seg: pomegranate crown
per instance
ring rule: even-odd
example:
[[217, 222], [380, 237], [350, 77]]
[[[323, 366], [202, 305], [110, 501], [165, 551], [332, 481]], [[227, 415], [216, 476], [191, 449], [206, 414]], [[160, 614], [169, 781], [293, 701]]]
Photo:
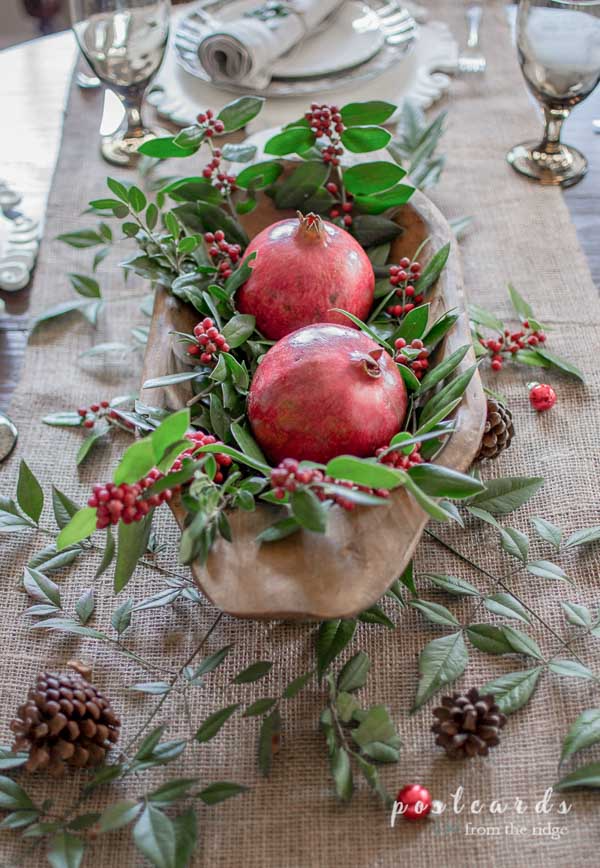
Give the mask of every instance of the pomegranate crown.
[[357, 352], [352, 354], [353, 361], [361, 367], [365, 371], [367, 375], [373, 378], [379, 378], [382, 374], [382, 369], [380, 360], [384, 352], [383, 348], [378, 348], [367, 353]]
[[321, 217], [313, 212], [303, 215], [301, 211], [296, 211], [299, 222], [299, 230], [306, 238], [320, 239], [323, 233], [324, 227], [323, 221]]

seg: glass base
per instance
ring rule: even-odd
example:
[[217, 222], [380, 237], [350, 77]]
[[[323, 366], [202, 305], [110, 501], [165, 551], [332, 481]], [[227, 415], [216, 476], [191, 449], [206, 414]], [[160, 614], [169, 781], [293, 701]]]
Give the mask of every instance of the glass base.
[[540, 142], [525, 142], [514, 147], [507, 155], [507, 161], [518, 172], [534, 180], [543, 185], [561, 186], [566, 187], [577, 183], [585, 176], [588, 166], [587, 160], [583, 154], [574, 147], [561, 144], [558, 150], [554, 153], [540, 151]]
[[107, 162], [124, 167], [135, 168], [142, 156], [138, 153], [138, 149], [146, 142], [155, 138], [170, 135], [167, 131], [159, 128], [150, 129], [142, 127], [136, 135], [127, 135], [123, 130], [118, 130], [112, 135], [102, 137], [100, 150], [103, 157]]

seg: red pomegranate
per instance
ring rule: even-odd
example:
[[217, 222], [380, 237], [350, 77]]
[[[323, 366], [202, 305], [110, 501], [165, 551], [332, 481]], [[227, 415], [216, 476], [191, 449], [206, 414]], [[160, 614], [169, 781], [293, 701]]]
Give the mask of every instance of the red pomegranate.
[[275, 464], [287, 457], [324, 463], [341, 453], [363, 457], [372, 456], [378, 448], [386, 445], [401, 428], [406, 413], [407, 397], [405, 386], [397, 366], [388, 353], [362, 332], [334, 324], [320, 323], [302, 328], [283, 338], [269, 350], [259, 365], [251, 385], [248, 401], [248, 415], [255, 437], [269, 459]]
[[346, 310], [361, 319], [366, 318], [373, 304], [375, 279], [372, 266], [363, 249], [349, 233], [311, 213], [306, 216], [298, 213], [298, 217], [279, 221], [266, 228], [254, 238], [247, 249], [246, 254], [257, 253], [251, 276], [238, 292], [237, 307], [240, 312], [255, 315], [258, 330], [268, 338], [276, 340], [305, 325], [320, 322], [332, 322], [349, 325], [351, 320], [341, 314], [332, 312], [335, 307]]

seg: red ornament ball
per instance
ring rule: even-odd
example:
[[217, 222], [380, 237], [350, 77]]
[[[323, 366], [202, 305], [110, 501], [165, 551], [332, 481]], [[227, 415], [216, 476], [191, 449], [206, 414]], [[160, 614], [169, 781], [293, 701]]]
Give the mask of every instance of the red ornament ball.
[[267, 338], [277, 340], [306, 325], [322, 322], [332, 322], [352, 327], [351, 320], [333, 309], [343, 309], [362, 319], [366, 318], [373, 303], [375, 278], [373, 268], [365, 252], [355, 238], [343, 229], [312, 213], [277, 222], [267, 227], [254, 238], [246, 250], [246, 258], [256, 251], [256, 260], [251, 264], [252, 274], [238, 292], [236, 302], [239, 313], [255, 315], [257, 329]]
[[550, 385], [546, 384], [534, 383], [529, 386], [530, 390], [529, 395], [530, 402], [533, 408], [538, 412], [544, 412], [549, 410], [555, 405], [557, 398], [555, 391]]
[[371, 456], [401, 430], [407, 407], [407, 393], [401, 374], [390, 355], [361, 331], [338, 325], [320, 323], [299, 329], [276, 343], [262, 359], [251, 384], [248, 401], [248, 416], [255, 438], [274, 465], [288, 458], [325, 463], [342, 453], [362, 457]]
[[396, 799], [403, 817], [407, 820], [413, 822], [417, 822], [424, 819], [430, 812], [432, 808], [432, 798], [430, 792], [424, 787], [418, 784], [410, 784], [401, 789], [397, 794]]

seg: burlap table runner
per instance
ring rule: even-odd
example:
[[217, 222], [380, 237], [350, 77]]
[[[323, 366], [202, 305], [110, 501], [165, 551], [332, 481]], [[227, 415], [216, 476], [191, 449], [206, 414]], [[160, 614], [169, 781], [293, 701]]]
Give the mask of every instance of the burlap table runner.
[[[552, 347], [586, 371], [586, 387], [552, 375], [560, 400], [552, 412], [540, 418], [529, 409], [526, 384], [532, 373], [511, 368], [497, 379], [516, 415], [517, 438], [511, 450], [485, 474], [544, 475], [546, 485], [530, 504], [510, 518], [511, 524], [527, 532], [531, 515], [542, 515], [568, 531], [598, 523], [598, 372], [595, 360], [600, 334], [600, 306], [560, 191], [538, 188], [515, 176], [503, 159], [510, 145], [540, 131], [523, 87], [500, 1], [486, 6], [487, 76], [455, 81], [444, 147], [449, 165], [434, 198], [448, 216], [475, 215], [476, 221], [463, 245], [464, 270], [470, 298], [508, 317], [505, 288], [509, 279], [532, 301], [539, 319], [553, 327]], [[214, 741], [185, 753], [187, 759], [86, 800], [87, 810], [142, 792], [166, 779], [181, 775], [246, 783], [252, 792], [214, 808], [200, 807], [200, 838], [193, 865], [289, 868], [416, 865], [505, 866], [591, 865], [598, 862], [597, 796], [577, 794], [568, 817], [527, 815], [521, 820], [511, 810], [502, 818], [446, 814], [436, 825], [399, 823], [391, 830], [387, 814], [363, 783], [349, 806], [340, 805], [333, 794], [318, 719], [324, 696], [314, 685], [284, 707], [284, 745], [268, 781], [259, 776], [256, 763], [257, 721], [234, 717]], [[440, 633], [412, 609], [403, 610], [396, 631], [362, 625], [352, 647], [367, 651], [374, 663], [364, 703], [387, 703], [405, 741], [400, 764], [382, 767], [382, 775], [390, 791], [418, 779], [442, 800], [463, 785], [466, 799], [520, 798], [533, 804], [556, 779], [562, 737], [580, 711], [597, 703], [591, 682], [545, 676], [529, 706], [509, 719], [500, 747], [486, 760], [452, 764], [432, 743], [430, 706], [410, 718], [417, 679], [417, 657], [425, 643]], [[95, 342], [127, 340], [129, 326], [144, 320], [139, 311], [140, 282], [125, 286], [113, 260], [100, 271], [103, 290], [110, 302], [96, 332], [79, 320], [49, 324], [33, 338], [11, 412], [20, 428], [19, 450], [0, 472], [1, 493], [13, 494], [19, 459], [25, 456], [47, 490], [44, 520], [50, 525], [50, 482], [82, 502], [92, 482], [106, 479], [126, 440], [98, 449], [77, 475], [74, 460], [80, 437], [72, 431], [43, 427], [43, 414], [138, 389], [141, 365], [136, 360], [108, 368], [77, 361], [77, 355]], [[20, 617], [29, 602], [18, 590], [24, 561], [45, 542], [33, 532], [3, 537], [1, 558], [4, 589], [0, 601], [1, 725], [6, 743], [10, 716], [40, 667], [60, 667], [73, 654], [93, 662], [96, 682], [110, 694], [124, 719], [124, 742], [132, 736], [157, 699], [133, 695], [126, 686], [148, 678], [140, 667], [91, 640], [73, 641], [58, 634], [31, 630], [29, 619]], [[90, 257], [54, 242], [55, 235], [81, 224], [80, 214], [89, 200], [103, 194], [107, 169], [96, 153], [101, 99], [73, 90], [33, 293], [36, 311], [68, 297], [66, 272], [86, 272]], [[312, 666], [314, 626], [238, 622], [225, 617], [209, 640], [207, 654], [231, 642], [236, 646], [223, 667], [190, 696], [194, 721], [239, 698], [245, 702], [277, 692], [294, 676]], [[128, 645], [151, 661], [180, 665], [216, 615], [213, 607], [182, 604], [137, 614]], [[566, 632], [558, 601], [574, 599], [594, 608], [597, 601], [597, 549], [578, 549], [561, 561], [576, 586], [542, 580], [522, 572], [513, 587], [562, 635]], [[81, 590], [95, 586], [99, 602], [93, 623], [105, 629], [115, 605], [108, 578], [93, 582], [98, 559], [88, 556], [60, 579], [70, 612]], [[462, 531], [451, 527], [439, 531], [448, 541], [501, 577], [515, 567], [499, 554], [494, 532], [481, 526]], [[460, 575], [488, 592], [482, 577], [425, 537], [417, 552], [416, 569]], [[88, 862], [106, 868], [143, 864], [125, 832], [99, 839]], [[474, 653], [462, 685], [479, 685], [501, 673], [526, 668], [526, 662]], [[40, 775], [26, 783], [32, 794], [68, 804], [76, 790], [71, 776], [57, 785]], [[231, 687], [231, 677], [244, 666], [260, 658], [276, 661], [269, 679], [250, 687]], [[0, 849], [6, 863], [43, 865], [40, 851], [27, 855], [12, 833], [2, 833]], [[183, 707], [170, 698], [155, 720], [167, 723], [169, 738], [186, 732]], [[140, 569], [126, 593], [139, 599], [164, 586], [155, 572]], [[463, 26], [461, 5], [445, 0], [436, 5], [436, 13], [460, 33]], [[177, 532], [169, 516], [160, 517], [159, 537], [174, 554]], [[600, 664], [600, 643], [589, 640], [576, 648], [592, 669]], [[557, 841], [532, 834], [531, 826], [549, 821], [566, 829]], [[559, 651], [559, 643], [535, 623], [530, 631], [549, 654]], [[465, 823], [503, 827], [499, 835], [466, 835]], [[449, 603], [454, 612], [468, 621], [473, 605]], [[511, 820], [530, 829], [520, 837], [503, 829]], [[423, 597], [448, 603], [421, 582]]]

